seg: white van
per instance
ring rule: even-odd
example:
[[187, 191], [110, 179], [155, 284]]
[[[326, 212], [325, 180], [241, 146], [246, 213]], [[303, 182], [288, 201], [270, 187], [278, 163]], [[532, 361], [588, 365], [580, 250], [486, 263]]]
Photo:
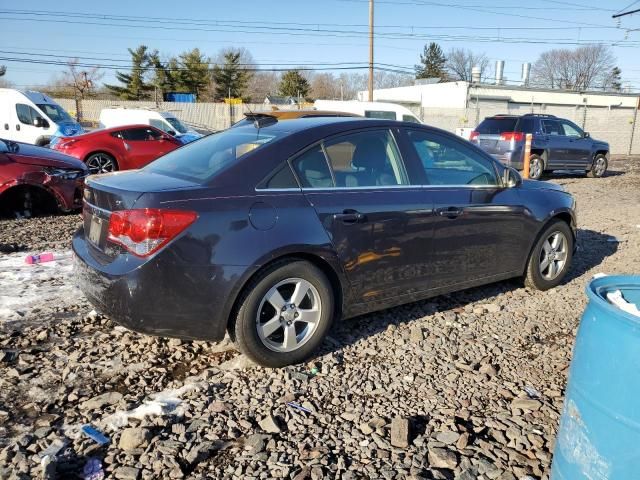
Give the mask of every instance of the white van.
[[63, 108], [47, 95], [34, 91], [23, 91], [6, 88], [0, 88], [0, 138], [42, 146], [47, 145], [54, 136], [73, 136], [84, 132], [82, 128]]
[[314, 107], [319, 110], [325, 110], [351, 113], [370, 118], [374, 118], [403, 121], [417, 123], [422, 123], [410, 110], [403, 106], [391, 103], [381, 102], [365, 102], [357, 101], [315, 100]]
[[136, 108], [115, 107], [102, 109], [99, 118], [99, 123], [101, 128], [107, 128], [138, 124], [150, 125], [159, 129], [175, 137], [184, 144], [195, 140], [203, 136], [194, 130], [186, 126], [176, 117], [171, 113], [149, 108]]

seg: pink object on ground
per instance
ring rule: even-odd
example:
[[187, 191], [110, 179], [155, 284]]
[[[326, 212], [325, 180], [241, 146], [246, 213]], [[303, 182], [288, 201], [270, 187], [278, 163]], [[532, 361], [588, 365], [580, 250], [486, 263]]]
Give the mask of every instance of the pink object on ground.
[[30, 255], [26, 256], [25, 261], [28, 264], [34, 264], [52, 261], [54, 260], [54, 254], [52, 253], [46, 252], [48, 253], [44, 253], [37, 255]]

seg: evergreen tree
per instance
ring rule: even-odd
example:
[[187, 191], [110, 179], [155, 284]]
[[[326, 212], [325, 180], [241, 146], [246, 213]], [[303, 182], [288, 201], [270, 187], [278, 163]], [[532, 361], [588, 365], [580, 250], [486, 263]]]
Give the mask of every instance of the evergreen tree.
[[155, 86], [148, 84], [145, 80], [145, 75], [151, 66], [151, 56], [155, 53], [150, 53], [145, 45], [141, 45], [136, 50], [128, 49], [132, 59], [132, 67], [130, 73], [124, 73], [117, 71], [115, 75], [118, 81], [125, 86], [111, 85], [105, 85], [109, 90], [125, 100], [143, 100], [149, 98]]
[[241, 68], [240, 61], [241, 51], [230, 51], [224, 54], [224, 64], [221, 66], [217, 65], [214, 67], [212, 76], [215, 83], [215, 100], [222, 100], [228, 97], [237, 98], [242, 98], [246, 90], [249, 78], [248, 72]]
[[165, 64], [161, 61], [157, 52], [153, 52], [150, 58], [150, 62], [154, 73], [151, 83], [156, 90], [159, 96], [159, 99], [163, 99], [165, 93], [175, 91], [178, 89], [178, 73], [179, 68], [177, 59], [173, 57]]
[[424, 49], [420, 56], [420, 64], [415, 66], [416, 76], [417, 79], [426, 78], [439, 78], [444, 79], [446, 75], [445, 66], [446, 62], [446, 58], [440, 46], [436, 42], [432, 42], [429, 44], [424, 46]]
[[279, 85], [279, 93], [284, 96], [299, 97], [305, 98], [308, 94], [310, 90], [310, 85], [306, 78], [302, 76], [298, 70], [289, 70], [283, 74], [282, 78]]
[[622, 91], [622, 70], [618, 67], [614, 67], [611, 72], [610, 81], [610, 86], [611, 90], [618, 92]]
[[196, 94], [196, 98], [200, 99], [203, 92], [209, 82], [210, 72], [208, 59], [196, 48], [188, 52], [185, 52], [180, 55], [179, 62], [180, 68], [178, 77], [179, 81], [180, 89], [188, 92]]

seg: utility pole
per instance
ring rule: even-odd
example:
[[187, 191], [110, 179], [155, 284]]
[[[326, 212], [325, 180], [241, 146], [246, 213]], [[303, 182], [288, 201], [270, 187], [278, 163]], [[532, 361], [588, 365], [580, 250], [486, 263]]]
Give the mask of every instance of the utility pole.
[[640, 12], [640, 9], [636, 9], [631, 11], [620, 13], [612, 15], [612, 18], [617, 18], [629, 15]]
[[373, 46], [374, 38], [374, 0], [369, 0], [369, 69], [368, 92], [368, 99], [370, 102], [373, 101], [373, 87], [374, 65], [374, 44]]

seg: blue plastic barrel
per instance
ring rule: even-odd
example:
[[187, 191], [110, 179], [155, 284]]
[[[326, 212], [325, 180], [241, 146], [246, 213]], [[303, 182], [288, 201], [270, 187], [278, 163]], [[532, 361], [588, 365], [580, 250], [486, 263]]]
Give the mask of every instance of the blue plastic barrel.
[[627, 301], [640, 307], [640, 276], [608, 276], [592, 280], [587, 288], [589, 302], [583, 314], [576, 338], [562, 415], [554, 452], [551, 480], [621, 480], [640, 479], [640, 318], [622, 310], [607, 301], [606, 294], [619, 289]]

